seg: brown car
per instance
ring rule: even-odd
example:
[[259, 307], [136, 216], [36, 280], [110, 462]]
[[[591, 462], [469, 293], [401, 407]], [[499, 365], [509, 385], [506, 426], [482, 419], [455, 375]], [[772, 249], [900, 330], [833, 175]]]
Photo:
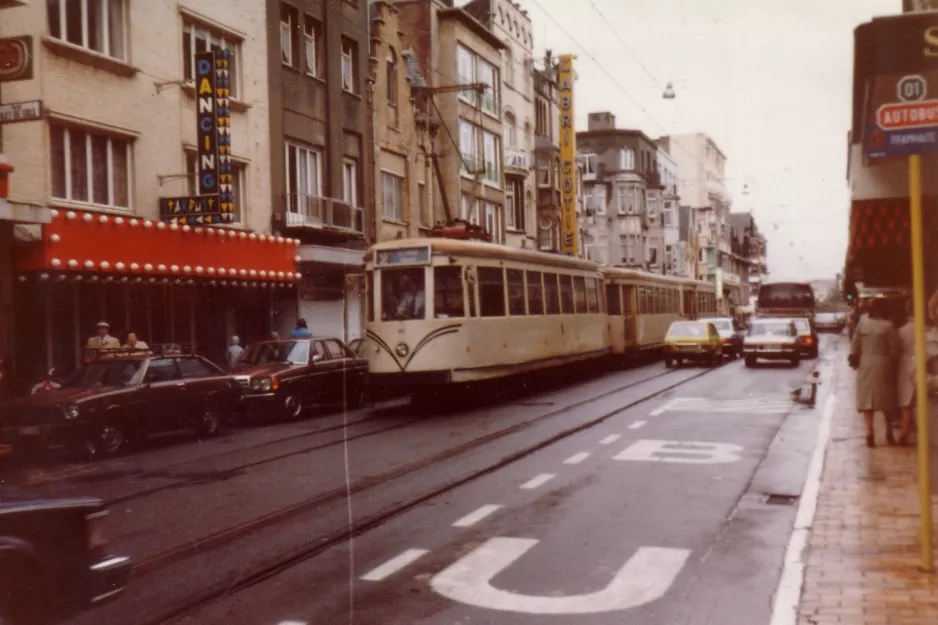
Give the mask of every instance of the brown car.
[[306, 407], [316, 405], [340, 405], [356, 408], [364, 404], [368, 382], [368, 361], [359, 357], [342, 341], [336, 338], [292, 338], [283, 340], [259, 342], [249, 345], [242, 353], [235, 367], [234, 374], [242, 389], [240, 408], [243, 413], [273, 412], [291, 419], [301, 418]]

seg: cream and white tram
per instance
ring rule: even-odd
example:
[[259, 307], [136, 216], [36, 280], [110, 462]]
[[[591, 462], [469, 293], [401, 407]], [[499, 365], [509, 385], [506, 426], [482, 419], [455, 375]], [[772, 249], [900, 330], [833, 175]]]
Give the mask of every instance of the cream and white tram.
[[659, 275], [641, 271], [619, 268], [603, 268], [606, 305], [608, 312], [609, 333], [612, 353], [635, 355], [645, 352], [656, 352], [663, 346], [665, 336], [672, 322], [679, 319], [694, 319], [701, 315], [716, 312], [716, 303], [713, 283]]
[[580, 259], [473, 241], [437, 238], [392, 241], [375, 245], [364, 256], [368, 289], [366, 333], [369, 369], [376, 383], [414, 388], [488, 379], [599, 357], [609, 352], [608, 327], [602, 293], [602, 274], [594, 263]]

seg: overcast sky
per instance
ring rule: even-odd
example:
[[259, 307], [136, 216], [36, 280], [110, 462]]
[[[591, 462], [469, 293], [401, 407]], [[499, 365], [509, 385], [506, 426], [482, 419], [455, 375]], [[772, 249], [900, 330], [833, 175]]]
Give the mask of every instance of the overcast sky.
[[[772, 279], [831, 278], [842, 269], [846, 244], [849, 201], [846, 184], [846, 141], [851, 103], [853, 28], [875, 16], [901, 12], [901, 0], [519, 0], [533, 20], [537, 58], [547, 49], [577, 55], [576, 115], [578, 126], [584, 128], [589, 111], [609, 110], [616, 115], [619, 128], [639, 128], [653, 138], [665, 134], [702, 131], [710, 135], [728, 157], [727, 186], [733, 198], [733, 211], [752, 211], [769, 244], [769, 265]], [[668, 101], [660, 97], [667, 81], [674, 83], [678, 98]], [[742, 195], [743, 184], [749, 184], [750, 194]]]

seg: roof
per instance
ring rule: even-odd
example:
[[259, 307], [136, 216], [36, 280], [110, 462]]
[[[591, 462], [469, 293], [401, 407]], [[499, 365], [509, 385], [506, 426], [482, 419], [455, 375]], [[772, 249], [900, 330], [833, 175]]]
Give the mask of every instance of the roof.
[[612, 129], [588, 130], [576, 132], [577, 139], [584, 138], [599, 138], [605, 136], [634, 136], [644, 140], [652, 147], [657, 150], [658, 146], [657, 142], [646, 135], [643, 131], [636, 129], [624, 129], [614, 128]]
[[365, 254], [365, 263], [372, 262], [374, 251], [401, 249], [430, 246], [434, 255], [451, 254], [489, 258], [498, 258], [511, 261], [537, 263], [572, 269], [578, 269], [598, 272], [599, 268], [596, 263], [581, 258], [524, 249], [506, 247], [498, 244], [476, 241], [429, 237], [421, 238], [402, 239], [379, 243], [371, 247]]
[[471, 15], [461, 8], [446, 8], [438, 11], [439, 19], [451, 19], [461, 23], [491, 46], [497, 50], [501, 50], [507, 48], [506, 44], [480, 22]]

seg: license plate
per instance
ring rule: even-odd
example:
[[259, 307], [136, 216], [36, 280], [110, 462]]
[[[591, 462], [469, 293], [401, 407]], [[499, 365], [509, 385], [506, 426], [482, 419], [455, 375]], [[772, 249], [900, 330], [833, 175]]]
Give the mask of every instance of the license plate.
[[26, 427], [22, 427], [18, 428], [18, 434], [20, 435], [31, 436], [40, 435], [40, 428], [37, 426], [28, 426]]

